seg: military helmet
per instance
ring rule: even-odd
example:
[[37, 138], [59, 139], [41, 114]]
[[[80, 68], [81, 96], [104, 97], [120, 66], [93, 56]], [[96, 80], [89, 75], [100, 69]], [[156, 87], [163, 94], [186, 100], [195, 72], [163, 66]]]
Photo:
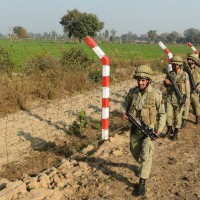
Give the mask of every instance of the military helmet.
[[183, 66], [183, 61], [181, 57], [179, 56], [173, 56], [170, 62], [170, 64], [176, 64], [181, 66], [182, 64]]
[[141, 65], [137, 67], [135, 71], [135, 75], [134, 73], [133, 78], [137, 79], [140, 78], [147, 78], [152, 80], [152, 77], [154, 73], [153, 72], [151, 68], [149, 67], [151, 66], [145, 65]]
[[200, 63], [199, 62], [198, 54], [188, 54], [188, 55], [187, 59], [191, 59], [195, 61], [196, 64]]

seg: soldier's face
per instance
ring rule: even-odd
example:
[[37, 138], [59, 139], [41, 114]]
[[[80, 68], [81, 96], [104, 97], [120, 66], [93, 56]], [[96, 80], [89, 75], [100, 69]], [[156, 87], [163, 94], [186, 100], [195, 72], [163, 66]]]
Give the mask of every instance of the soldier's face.
[[172, 68], [174, 72], [175, 71], [177, 73], [179, 73], [181, 69], [181, 67], [180, 66], [176, 64], [172, 64]]
[[145, 90], [148, 86], [149, 84], [149, 80], [144, 78], [140, 78], [138, 79], [137, 80], [139, 89], [141, 90]]
[[188, 58], [187, 60], [188, 64], [190, 67], [190, 68], [194, 68], [195, 61], [192, 59]]

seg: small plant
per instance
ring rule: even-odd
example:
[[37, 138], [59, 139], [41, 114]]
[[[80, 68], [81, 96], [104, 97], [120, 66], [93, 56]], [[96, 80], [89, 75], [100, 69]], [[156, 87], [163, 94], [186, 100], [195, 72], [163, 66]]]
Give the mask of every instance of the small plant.
[[102, 77], [102, 72], [100, 71], [96, 71], [98, 70], [89, 72], [89, 74], [88, 75], [90, 80], [95, 83], [99, 83], [101, 81]]
[[77, 119], [77, 120], [72, 123], [73, 124], [69, 126], [69, 132], [74, 134], [75, 135], [79, 136], [83, 134], [85, 130], [85, 129], [88, 125], [89, 121], [87, 115], [86, 117], [85, 111], [80, 111], [82, 112], [79, 112]]

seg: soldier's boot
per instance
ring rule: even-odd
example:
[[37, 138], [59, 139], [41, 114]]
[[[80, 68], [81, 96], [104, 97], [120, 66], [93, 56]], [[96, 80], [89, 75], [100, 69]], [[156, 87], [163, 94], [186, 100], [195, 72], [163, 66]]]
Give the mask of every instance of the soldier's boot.
[[182, 121], [181, 128], [185, 128], [186, 126], [186, 119], [182, 119]]
[[199, 126], [200, 122], [200, 117], [198, 116], [196, 116], [196, 124], [198, 124]]
[[173, 141], [179, 140], [178, 139], [179, 129], [177, 128], [175, 128], [173, 136]]
[[169, 136], [173, 134], [173, 131], [172, 126], [168, 126], [167, 128], [167, 132], [165, 133], [164, 137]]
[[137, 192], [137, 196], [141, 196], [145, 195], [145, 184], [146, 180], [141, 178], [140, 178], [138, 187]]

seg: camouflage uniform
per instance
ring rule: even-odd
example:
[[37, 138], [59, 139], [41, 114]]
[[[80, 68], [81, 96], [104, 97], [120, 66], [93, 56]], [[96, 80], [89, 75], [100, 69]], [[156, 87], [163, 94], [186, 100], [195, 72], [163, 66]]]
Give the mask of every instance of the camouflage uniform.
[[[169, 86], [167, 89], [167, 103], [166, 107], [167, 119], [167, 126], [172, 126], [174, 125], [174, 127], [179, 129], [181, 127], [182, 119], [182, 115], [184, 107], [184, 105], [181, 105], [179, 100], [173, 88], [173, 86]], [[190, 96], [190, 86], [188, 76], [186, 72], [185, 72], [181, 69], [180, 73], [178, 74], [172, 71], [170, 73], [174, 78], [181, 93], [181, 94], [185, 96], [187, 102], [189, 102]], [[174, 123], [172, 122], [174, 121]], [[174, 120], [173, 119], [174, 117]]]
[[195, 65], [194, 68], [191, 69], [191, 68], [187, 70], [190, 70], [193, 77], [194, 82], [197, 87], [195, 88], [197, 89], [192, 89], [191, 87], [191, 95], [190, 99], [191, 101], [191, 105], [193, 109], [194, 113], [196, 116], [196, 123], [199, 124], [200, 124], [200, 104], [199, 100], [200, 86], [200, 69], [197, 65], [199, 60], [197, 55], [195, 54], [189, 54], [187, 58], [187, 59], [191, 59], [195, 61]]
[[[137, 87], [130, 89], [123, 105], [123, 109], [122, 109], [124, 113], [130, 112], [136, 117], [141, 120], [154, 129], [162, 131], [165, 125], [166, 119], [164, 104], [161, 103], [162, 99], [162, 93], [158, 90], [149, 85], [146, 91], [142, 91]], [[136, 160], [141, 166], [139, 172], [139, 176], [143, 179], [149, 178], [152, 162], [152, 158], [154, 149], [154, 145], [151, 139], [142, 133], [141, 133], [133, 124], [130, 131], [130, 149], [133, 156]], [[146, 71], [153, 74], [153, 73], [148, 66], [142, 65], [139, 72], [136, 71], [134, 78], [137, 78], [137, 76], [142, 77], [148, 77], [152, 78], [152, 76], [142, 73], [140, 74], [141, 70]]]
[[[165, 84], [163, 85], [167, 87], [167, 101], [166, 105], [167, 121], [168, 130], [166, 134], [172, 134], [173, 132], [172, 128], [174, 125], [175, 130], [174, 131], [174, 135], [173, 140], [177, 140], [178, 136], [178, 132], [181, 126], [182, 120], [182, 116], [184, 108], [184, 105], [181, 105], [180, 101], [178, 98], [172, 85], [167, 85]], [[190, 86], [189, 81], [188, 74], [181, 69], [180, 68], [180, 72], [177, 74], [173, 71], [169, 72], [170, 74], [174, 79], [180, 91], [180, 92], [185, 99], [187, 103], [189, 103], [190, 97]], [[171, 61], [172, 64], [176, 64], [180, 66], [181, 67], [183, 63], [182, 58], [178, 56], [174, 56]], [[167, 79], [169, 80], [168, 76], [167, 75], [165, 79]]]

